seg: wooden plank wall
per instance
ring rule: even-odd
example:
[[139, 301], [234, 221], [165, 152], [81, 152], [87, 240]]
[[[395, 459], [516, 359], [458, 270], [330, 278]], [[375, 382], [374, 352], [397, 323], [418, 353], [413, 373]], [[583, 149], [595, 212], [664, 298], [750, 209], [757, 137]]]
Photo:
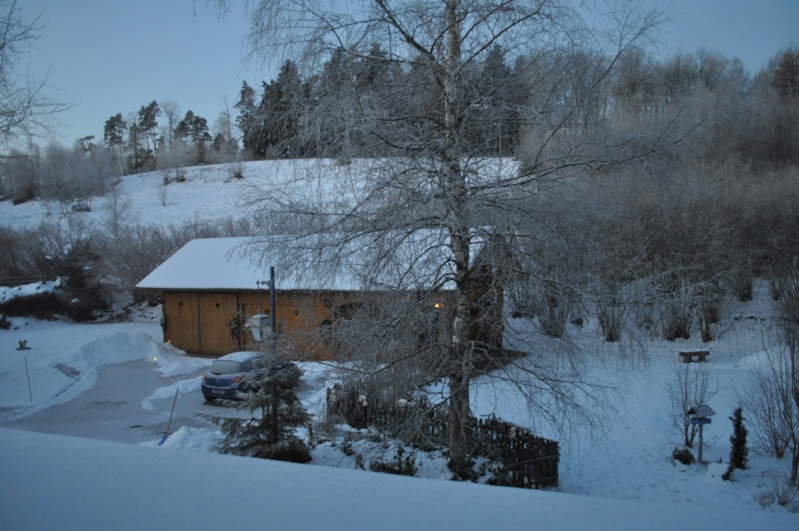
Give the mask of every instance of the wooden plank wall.
[[236, 317], [237, 309], [237, 295], [233, 293], [199, 293], [198, 298], [199, 311], [198, 322], [200, 337], [200, 352], [204, 355], [221, 356], [238, 350], [238, 345], [230, 330], [230, 322]]
[[198, 325], [199, 315], [198, 294], [191, 292], [164, 292], [163, 312], [164, 316], [164, 342], [170, 342], [176, 347], [190, 353], [201, 353], [201, 345]]
[[[219, 356], [247, 348], [253, 348], [253, 337], [246, 325], [247, 321], [260, 310], [267, 315], [269, 311], [269, 290], [262, 290], [259, 297], [258, 291], [230, 292], [164, 292], [164, 315], [165, 319], [164, 340], [172, 342], [176, 347], [193, 354]], [[320, 360], [332, 358], [334, 354], [324, 340], [321, 333], [324, 323], [331, 324], [336, 318], [336, 309], [359, 300], [358, 294], [345, 292], [326, 293], [300, 292], [277, 292], [276, 314], [279, 337], [282, 343], [295, 353], [296, 357]], [[236, 318], [238, 318], [238, 337], [231, 330]], [[441, 333], [447, 333], [442, 326]]]
[[[164, 341], [169, 341], [176, 347], [193, 354], [212, 356], [219, 356], [252, 346], [253, 339], [249, 330], [244, 326], [249, 318], [259, 311], [258, 292], [164, 292]], [[282, 339], [300, 358], [331, 359], [334, 355], [320, 339], [320, 327], [324, 321], [333, 321], [335, 308], [355, 300], [355, 295], [345, 293], [319, 295], [308, 292], [284, 293], [278, 292], [276, 313], [278, 329]], [[269, 292], [260, 293], [260, 309], [267, 315], [269, 310]], [[231, 323], [238, 315], [240, 324], [238, 340], [231, 332]]]

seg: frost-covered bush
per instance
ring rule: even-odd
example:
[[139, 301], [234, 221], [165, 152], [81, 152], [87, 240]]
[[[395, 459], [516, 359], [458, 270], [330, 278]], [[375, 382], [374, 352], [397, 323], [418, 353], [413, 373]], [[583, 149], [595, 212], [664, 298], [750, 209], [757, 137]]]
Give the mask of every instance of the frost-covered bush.
[[759, 489], [754, 496], [755, 500], [764, 508], [772, 505], [775, 503], [783, 507], [789, 505], [795, 498], [799, 490], [799, 486], [792, 484], [788, 477], [784, 472], [777, 470], [770, 470], [763, 474], [765, 480], [757, 485]]

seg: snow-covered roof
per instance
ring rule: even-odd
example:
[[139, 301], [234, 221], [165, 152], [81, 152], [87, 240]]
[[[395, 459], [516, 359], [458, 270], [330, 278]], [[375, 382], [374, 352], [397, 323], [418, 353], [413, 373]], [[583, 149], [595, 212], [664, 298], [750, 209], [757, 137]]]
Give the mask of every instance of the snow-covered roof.
[[317, 241], [305, 248], [284, 238], [222, 238], [196, 239], [189, 242], [141, 281], [136, 287], [140, 289], [175, 290], [255, 290], [258, 282], [268, 281], [270, 264], [276, 267], [276, 286], [278, 290], [351, 291], [400, 289], [407, 290], [432, 289], [452, 289], [452, 266], [445, 236], [438, 231], [421, 231], [409, 237], [405, 234], [400, 241], [374, 241], [352, 240], [340, 245], [319, 246]]
[[236, 250], [246, 243], [246, 239], [238, 238], [214, 238], [210, 239], [196, 239], [189, 242], [143, 279], [136, 287], [143, 289], [221, 289], [226, 290], [257, 289], [256, 281], [269, 280], [269, 270], [265, 271], [241, 252]]

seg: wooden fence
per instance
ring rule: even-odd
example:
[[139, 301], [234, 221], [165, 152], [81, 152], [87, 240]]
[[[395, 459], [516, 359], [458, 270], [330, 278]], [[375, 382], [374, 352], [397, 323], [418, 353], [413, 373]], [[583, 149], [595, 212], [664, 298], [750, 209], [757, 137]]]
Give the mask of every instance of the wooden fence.
[[44, 281], [46, 277], [40, 276], [28, 276], [24, 277], [4, 277], [0, 278], [0, 286], [10, 287], [14, 287], [38, 282]]
[[[401, 393], [392, 386], [381, 385], [381, 378], [369, 378], [335, 385], [327, 390], [327, 415], [342, 417], [347, 423], [356, 428], [375, 427], [414, 446], [429, 450], [445, 446], [448, 441], [448, 414], [445, 407], [432, 405], [424, 398], [408, 399], [409, 393]], [[495, 417], [480, 419], [473, 417], [467, 425], [473, 454], [500, 462], [508, 472], [507, 483], [514, 487], [533, 488], [558, 487], [558, 475], [559, 451], [557, 442], [536, 436], [525, 428], [501, 420]]]

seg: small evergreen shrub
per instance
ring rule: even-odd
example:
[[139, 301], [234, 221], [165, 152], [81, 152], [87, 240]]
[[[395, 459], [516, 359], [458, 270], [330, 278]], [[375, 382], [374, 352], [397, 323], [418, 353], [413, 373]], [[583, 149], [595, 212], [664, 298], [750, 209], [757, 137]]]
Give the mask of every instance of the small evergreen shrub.
[[5, 315], [4, 315], [0, 315], [0, 329], [7, 330], [11, 329], [12, 323]]
[[733, 434], [730, 438], [731, 445], [730, 466], [741, 469], [747, 468], [748, 455], [747, 440], [747, 430], [743, 423], [742, 408], [738, 406], [734, 411], [733, 416], [729, 418], [733, 423]]
[[57, 315], [66, 315], [68, 311], [61, 297], [56, 292], [45, 292], [23, 297], [16, 297], [2, 303], [0, 303], [0, 311], [5, 315], [16, 317], [30, 317], [41, 320], [47, 320], [52, 319]]
[[414, 476], [416, 472], [415, 456], [413, 452], [409, 452], [406, 456], [404, 446], [398, 445], [393, 461], [384, 461], [379, 459], [373, 460], [370, 464], [370, 470], [376, 472], [381, 472], [398, 475]]
[[510, 472], [506, 466], [500, 463], [486, 467], [486, 472], [492, 475], [486, 480], [486, 484], [497, 486], [506, 486], [510, 487], [514, 486]]
[[733, 434], [730, 438], [731, 446], [729, 465], [727, 471], [722, 475], [722, 479], [726, 481], [731, 480], [733, 471], [737, 468], [744, 469], [747, 467], [748, 454], [747, 441], [747, 430], [743, 424], [742, 408], [739, 407], [734, 410], [733, 416], [729, 417], [733, 424]]
[[290, 437], [281, 440], [274, 444], [268, 444], [257, 449], [252, 455], [254, 457], [275, 460], [297, 463], [306, 463], [312, 460], [309, 447], [303, 441], [296, 437]]
[[675, 448], [672, 454], [672, 459], [676, 460], [685, 465], [689, 465], [695, 462], [695, 458], [689, 449], [685, 448], [681, 449]]

